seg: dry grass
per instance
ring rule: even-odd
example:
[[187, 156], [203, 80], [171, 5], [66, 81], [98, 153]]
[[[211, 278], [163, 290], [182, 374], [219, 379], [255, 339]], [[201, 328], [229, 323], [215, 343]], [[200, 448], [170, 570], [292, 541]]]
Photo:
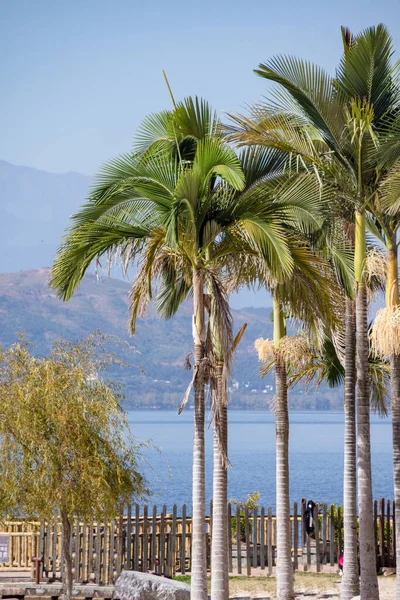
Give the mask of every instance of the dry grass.
[[[327, 600], [339, 600], [341, 578], [335, 573], [313, 573], [295, 572], [295, 597], [304, 600], [316, 600], [319, 598], [323, 598]], [[275, 577], [259, 576], [234, 576], [229, 578], [230, 598], [260, 598], [272, 600], [275, 599], [276, 583]], [[380, 593], [380, 600], [393, 600], [395, 597], [396, 576], [385, 577], [381, 576], [378, 578]], [[190, 584], [190, 577], [175, 577]], [[210, 589], [210, 578], [209, 580], [209, 591]]]
[[[276, 588], [276, 581], [274, 577], [232, 577], [229, 582], [230, 592], [230, 597], [239, 597], [243, 596], [262, 597], [274, 596]], [[315, 594], [328, 593], [338, 594], [340, 579], [336, 574], [329, 574], [305, 573], [297, 572], [295, 575], [295, 591], [297, 594], [306, 592]]]

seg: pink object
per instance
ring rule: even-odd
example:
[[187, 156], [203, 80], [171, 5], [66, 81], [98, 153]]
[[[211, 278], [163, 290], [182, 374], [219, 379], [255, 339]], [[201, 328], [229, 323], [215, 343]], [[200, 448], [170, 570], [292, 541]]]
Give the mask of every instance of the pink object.
[[339, 565], [342, 566], [343, 566], [344, 562], [344, 558], [342, 555], [339, 559]]

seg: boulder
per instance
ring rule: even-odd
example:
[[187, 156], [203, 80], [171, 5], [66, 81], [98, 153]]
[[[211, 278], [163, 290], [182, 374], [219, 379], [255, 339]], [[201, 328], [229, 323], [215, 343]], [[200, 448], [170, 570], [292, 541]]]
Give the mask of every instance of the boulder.
[[175, 581], [164, 577], [151, 574], [133, 571], [123, 571], [116, 581], [113, 596], [114, 600], [190, 600], [190, 586], [182, 582]]

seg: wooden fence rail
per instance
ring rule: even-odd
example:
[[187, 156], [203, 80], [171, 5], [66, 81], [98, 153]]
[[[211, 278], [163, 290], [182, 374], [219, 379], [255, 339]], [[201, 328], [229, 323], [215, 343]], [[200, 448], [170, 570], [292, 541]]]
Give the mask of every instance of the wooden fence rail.
[[[191, 571], [191, 550], [192, 520], [187, 514], [187, 508], [184, 504], [179, 513], [176, 504], [170, 514], [164, 505], [160, 511], [155, 507], [127, 506], [117, 518], [111, 521], [86, 523], [76, 519], [71, 530], [70, 545], [73, 561], [73, 576], [76, 583], [94, 582], [99, 585], [113, 583], [121, 570], [128, 569], [143, 571], [148, 570], [171, 577], [177, 574], [185, 574]], [[271, 574], [276, 558], [276, 519], [270, 508], [261, 507], [250, 510], [228, 504], [228, 559], [230, 572], [234, 574]], [[32, 569], [32, 557], [43, 557], [43, 574], [50, 580], [61, 579], [63, 567], [62, 547], [63, 531], [59, 519], [50, 522], [21, 521], [10, 521], [0, 524], [0, 570], [28, 571]], [[314, 515], [314, 534], [307, 535], [303, 521], [305, 501], [294, 503], [290, 524], [294, 570], [321, 572], [325, 565], [336, 566], [343, 551], [343, 522], [341, 509], [334, 506], [316, 505]], [[374, 502], [374, 516], [377, 554], [380, 566], [395, 566], [394, 513], [394, 502], [382, 500]], [[212, 525], [211, 518], [206, 517], [207, 562], [210, 568]]]

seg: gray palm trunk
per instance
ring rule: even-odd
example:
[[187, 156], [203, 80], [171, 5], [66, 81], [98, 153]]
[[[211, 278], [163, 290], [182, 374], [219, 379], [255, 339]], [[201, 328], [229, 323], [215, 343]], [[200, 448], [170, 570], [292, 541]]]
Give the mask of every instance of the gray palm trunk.
[[354, 301], [346, 298], [345, 335], [345, 404], [344, 408], [345, 416], [344, 459], [344, 558], [343, 575], [341, 587], [341, 600], [350, 600], [359, 594], [359, 571], [357, 555], [357, 473], [356, 404], [355, 392], [356, 382], [356, 370], [355, 357], [356, 343], [355, 310]]
[[391, 387], [392, 409], [392, 425], [393, 447], [394, 490], [396, 532], [395, 530], [396, 548], [396, 563], [397, 567], [396, 582], [396, 600], [400, 600], [400, 355], [393, 355], [391, 358]]
[[286, 363], [278, 353], [275, 362], [276, 386], [276, 493], [277, 551], [277, 600], [293, 600], [293, 567], [291, 557], [290, 517], [289, 482], [289, 424]]
[[[390, 355], [391, 392], [392, 418], [393, 467], [394, 483], [395, 513], [396, 531], [395, 529], [396, 551], [396, 565], [398, 565], [396, 579], [396, 600], [400, 600], [400, 353]], [[396, 232], [393, 232], [388, 249], [387, 258], [387, 279], [386, 302], [387, 309], [391, 312], [398, 310], [399, 304], [398, 260], [397, 236]]]
[[204, 299], [204, 290], [203, 279], [200, 272], [196, 271], [193, 278], [193, 296], [194, 304], [193, 327], [194, 351], [194, 367], [197, 372], [194, 384], [194, 428], [193, 451], [192, 496], [192, 556], [191, 579], [191, 600], [207, 600], [207, 574], [205, 528], [205, 445], [204, 432], [205, 410], [204, 379], [202, 364], [205, 350]]
[[357, 357], [357, 410], [358, 430], [357, 434], [358, 466], [358, 496], [359, 530], [360, 563], [361, 579], [360, 586], [361, 600], [379, 600], [379, 591], [376, 570], [376, 558], [375, 537], [373, 515], [370, 433], [369, 379], [368, 368], [369, 342], [368, 338], [367, 295], [366, 283], [358, 282], [356, 300], [356, 335]]
[[228, 522], [227, 499], [227, 469], [226, 465], [227, 447], [227, 409], [226, 388], [224, 380], [223, 363], [219, 362], [217, 368], [217, 384], [216, 388], [219, 417], [218, 426], [214, 426], [213, 443], [214, 460], [213, 481], [213, 520], [211, 562], [211, 600], [229, 600], [229, 573], [228, 550]]

